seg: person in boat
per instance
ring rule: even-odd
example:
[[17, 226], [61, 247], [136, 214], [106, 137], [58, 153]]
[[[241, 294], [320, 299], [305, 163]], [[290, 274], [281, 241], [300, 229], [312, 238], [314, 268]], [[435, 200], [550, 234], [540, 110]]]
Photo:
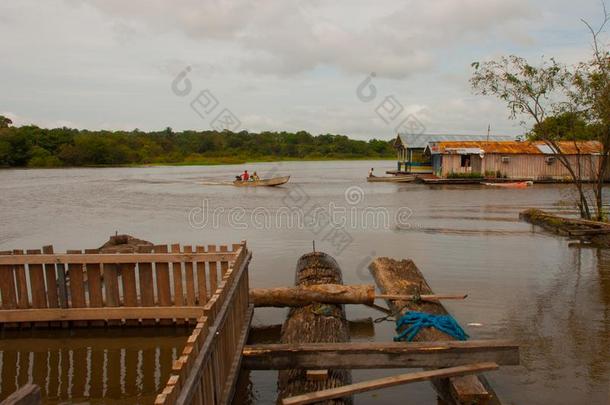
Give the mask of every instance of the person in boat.
[[251, 181], [259, 181], [260, 179], [260, 178], [255, 170], [252, 175], [253, 176], [250, 176]]
[[368, 173], [368, 177], [375, 177], [374, 172], [373, 174], [374, 170], [375, 169], [371, 168]]
[[247, 170], [244, 170], [244, 172], [241, 176], [241, 180], [244, 181], [248, 181], [250, 177]]

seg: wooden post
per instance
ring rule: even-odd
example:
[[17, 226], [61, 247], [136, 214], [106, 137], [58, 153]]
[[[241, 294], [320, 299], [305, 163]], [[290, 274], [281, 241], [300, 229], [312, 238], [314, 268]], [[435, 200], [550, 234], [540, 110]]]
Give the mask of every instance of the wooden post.
[[[0, 294], [2, 298], [2, 309], [17, 309], [17, 293], [15, 287], [15, 280], [14, 267], [11, 265], [0, 265]], [[1, 326], [10, 328], [17, 327], [17, 324], [5, 324]], [[0, 255], [10, 255], [11, 251], [2, 251]]]

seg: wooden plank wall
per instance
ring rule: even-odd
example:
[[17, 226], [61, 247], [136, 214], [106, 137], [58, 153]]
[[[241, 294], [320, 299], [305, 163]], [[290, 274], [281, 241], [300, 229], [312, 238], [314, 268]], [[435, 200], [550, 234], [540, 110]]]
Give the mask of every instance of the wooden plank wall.
[[[159, 405], [180, 404], [212, 405], [230, 403], [240, 366], [242, 348], [246, 339], [253, 308], [249, 304], [248, 263], [251, 257], [244, 245], [233, 245], [232, 250], [239, 252], [233, 262], [220, 262], [221, 275], [217, 280], [218, 288], [208, 301], [204, 309], [204, 315], [200, 318], [183, 351], [173, 365], [172, 372], [163, 391], [157, 397], [154, 403]], [[221, 246], [219, 251], [227, 251], [227, 247]], [[211, 263], [216, 271], [218, 266]], [[213, 252], [216, 247], [211, 247]]]
[[[150, 248], [142, 245], [134, 255], [118, 254], [117, 262], [110, 262], [107, 254], [102, 255], [96, 250], [87, 250], [83, 256], [81, 251], [68, 251], [67, 254], [80, 254], [69, 262], [60, 259], [60, 255], [53, 256], [53, 246], [46, 246], [41, 250], [29, 250], [22, 260], [13, 260], [24, 253], [20, 250], [0, 252], [0, 326], [8, 328], [21, 327], [94, 326], [172, 324], [196, 324], [196, 319], [173, 318], [155, 319], [133, 319], [136, 315], [141, 316], [142, 311], [129, 314], [129, 308], [148, 307], [203, 307], [215, 295], [229, 269], [229, 264], [237, 259], [240, 252], [245, 252], [245, 245], [219, 246], [184, 246], [172, 243], [171, 248], [163, 244], [152, 248], [155, 253], [171, 252], [167, 261], [136, 261], [135, 257], [146, 257], [150, 252]], [[120, 318], [116, 310], [108, 311], [108, 318], [104, 320], [80, 320], [66, 321], [65, 312], [76, 313], [74, 309], [111, 308], [125, 307]], [[33, 309], [44, 309], [48, 312], [58, 313], [56, 320], [50, 321], [29, 323], [25, 322], [7, 322], [8, 314], [3, 318], [3, 310], [12, 310], [11, 321], [18, 317], [17, 310], [30, 310], [27, 319], [36, 318]]]

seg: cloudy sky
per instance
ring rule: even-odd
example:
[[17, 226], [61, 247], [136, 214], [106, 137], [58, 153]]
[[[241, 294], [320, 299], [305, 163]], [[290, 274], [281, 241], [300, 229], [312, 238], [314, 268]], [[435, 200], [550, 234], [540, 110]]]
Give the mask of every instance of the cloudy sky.
[[[80, 0], [1, 0], [0, 5], [0, 113], [12, 117], [17, 125], [32, 123], [47, 127], [64, 126], [95, 129], [209, 129], [218, 113], [230, 111], [239, 122], [240, 128], [252, 131], [273, 130], [306, 130], [312, 133], [340, 133], [359, 138], [391, 138], [403, 118], [414, 117], [431, 133], [485, 133], [489, 123], [494, 134], [522, 134], [522, 126], [507, 119], [505, 107], [494, 99], [473, 95], [468, 83], [471, 72], [470, 63], [513, 53], [537, 60], [543, 55], [554, 56], [565, 63], [574, 63], [590, 54], [590, 39], [579, 17], [597, 22], [602, 12], [599, 0], [352, 0]], [[395, 108], [391, 119], [381, 117], [390, 97]], [[357, 91], [362, 82], [373, 73], [374, 77]], [[194, 100], [199, 114], [190, 106]]]

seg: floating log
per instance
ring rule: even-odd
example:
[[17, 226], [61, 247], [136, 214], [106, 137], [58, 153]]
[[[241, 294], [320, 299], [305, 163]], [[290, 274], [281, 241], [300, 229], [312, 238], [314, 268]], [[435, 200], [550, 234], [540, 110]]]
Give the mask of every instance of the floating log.
[[472, 340], [468, 341], [407, 342], [372, 342], [338, 343], [280, 344], [263, 344], [246, 346], [243, 350], [243, 367], [247, 369], [266, 370], [299, 368], [308, 369], [330, 369], [335, 368], [358, 369], [385, 369], [393, 368], [450, 367], [481, 362], [494, 362], [500, 365], [519, 365], [519, 346], [513, 342], [498, 340]]
[[[411, 260], [403, 260], [399, 261], [388, 258], [382, 257], [374, 259], [369, 268], [376, 282], [382, 293], [399, 295], [414, 294], [433, 294], [432, 290], [419, 270]], [[465, 376], [446, 379], [434, 379], [432, 382], [440, 398], [448, 404], [464, 404], [468, 403], [487, 404], [500, 404], [495, 393], [488, 386], [483, 376]], [[402, 301], [387, 300], [388, 307], [395, 313], [403, 314], [409, 311], [417, 311], [440, 315], [448, 314], [446, 310], [441, 303], [428, 302]], [[415, 337], [414, 341], [440, 341], [455, 340], [454, 338], [434, 328], [422, 328]]]
[[478, 372], [496, 370], [498, 369], [498, 365], [494, 363], [477, 363], [468, 365], [454, 367], [428, 371], [423, 371], [399, 375], [361, 382], [344, 386], [301, 395], [287, 398], [282, 401], [282, 405], [302, 405], [316, 403], [320, 401], [333, 399], [364, 392], [410, 383], [428, 380], [435, 378], [443, 378], [467, 375]]
[[[345, 316], [345, 311], [343, 305], [323, 304], [313, 304], [304, 306], [291, 308], [286, 321], [282, 329], [281, 343], [286, 344], [319, 343], [340, 343], [349, 341], [348, 325]], [[343, 386], [351, 383], [351, 374], [348, 370], [340, 369], [328, 369], [328, 378], [321, 380], [308, 379], [306, 370], [302, 369], [279, 370], [278, 381], [278, 395], [279, 399], [321, 390]], [[319, 252], [314, 252], [302, 256], [297, 263], [295, 285], [299, 287], [323, 284], [342, 284], [342, 274], [337, 262], [329, 255]], [[352, 404], [351, 397], [341, 399], [319, 402], [328, 405]]]
[[264, 288], [251, 289], [249, 293], [250, 301], [255, 307], [295, 307], [308, 305], [314, 303], [337, 304], [361, 304], [370, 306], [374, 305], [375, 299], [409, 300], [420, 300], [433, 301], [449, 299], [465, 299], [468, 295], [391, 295], [385, 294], [379, 295], [375, 295], [375, 289], [374, 285], [352, 285], [330, 284], [323, 284], [319, 285], [315, 285], [292, 287]]

